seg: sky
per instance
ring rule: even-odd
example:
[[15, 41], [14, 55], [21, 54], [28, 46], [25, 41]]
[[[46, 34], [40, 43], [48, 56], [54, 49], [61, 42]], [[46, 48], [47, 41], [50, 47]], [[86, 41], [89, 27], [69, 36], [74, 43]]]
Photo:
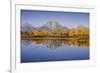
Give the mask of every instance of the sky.
[[60, 25], [70, 28], [72, 28], [76, 27], [80, 25], [87, 27], [89, 27], [89, 20], [90, 16], [89, 13], [75, 12], [64, 12], [58, 11], [60, 12], [54, 11], [47, 11], [33, 10], [21, 10], [21, 16], [20, 14], [21, 18], [21, 23], [22, 25], [26, 23], [32, 24], [34, 27], [38, 27], [42, 26], [42, 25], [47, 23], [49, 21], [47, 20], [54, 19], [58, 21]]

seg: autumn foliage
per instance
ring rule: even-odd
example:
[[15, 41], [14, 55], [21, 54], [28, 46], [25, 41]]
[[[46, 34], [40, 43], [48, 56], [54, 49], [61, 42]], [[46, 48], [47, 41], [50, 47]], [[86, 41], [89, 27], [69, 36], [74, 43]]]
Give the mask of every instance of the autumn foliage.
[[69, 37], [82, 36], [87, 36], [85, 37], [89, 38], [89, 29], [87, 28], [74, 28], [70, 29], [60, 29], [48, 30], [38, 29], [34, 30], [31, 32], [21, 32], [21, 36], [27, 37], [31, 36], [32, 37], [38, 37], [36, 36], [40, 37], [44, 37], [42, 36], [47, 37], [67, 37], [65, 38]]

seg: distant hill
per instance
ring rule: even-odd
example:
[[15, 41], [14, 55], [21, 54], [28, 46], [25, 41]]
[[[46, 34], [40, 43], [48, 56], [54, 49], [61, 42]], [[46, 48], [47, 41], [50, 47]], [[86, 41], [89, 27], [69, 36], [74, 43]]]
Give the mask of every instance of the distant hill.
[[82, 25], [78, 25], [80, 26], [76, 27], [76, 29], [88, 29], [88, 28]]
[[34, 28], [31, 24], [25, 23], [27, 24], [22, 24], [21, 27], [21, 31], [24, 32], [31, 32], [37, 28]]

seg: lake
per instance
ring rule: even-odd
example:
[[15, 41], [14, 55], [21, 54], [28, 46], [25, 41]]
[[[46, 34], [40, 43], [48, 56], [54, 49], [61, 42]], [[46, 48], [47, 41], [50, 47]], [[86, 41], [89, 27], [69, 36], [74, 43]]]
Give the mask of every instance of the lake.
[[56, 61], [66, 61], [81, 60], [89, 60], [90, 56], [89, 41], [74, 41], [70, 40], [58, 39], [54, 40], [56, 39], [47, 39], [49, 40], [45, 39], [36, 39], [32, 40], [21, 40], [21, 63], [26, 63], [37, 62], [41, 62]]

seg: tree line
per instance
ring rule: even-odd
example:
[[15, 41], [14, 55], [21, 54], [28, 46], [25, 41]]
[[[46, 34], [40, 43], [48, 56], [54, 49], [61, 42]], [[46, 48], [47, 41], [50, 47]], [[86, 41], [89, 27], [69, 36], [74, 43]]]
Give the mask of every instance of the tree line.
[[50, 30], [46, 30], [40, 29], [34, 30], [31, 32], [22, 32], [21, 30], [21, 35], [24, 36], [89, 36], [89, 29], [87, 28], [74, 28], [70, 29], [58, 29]]

